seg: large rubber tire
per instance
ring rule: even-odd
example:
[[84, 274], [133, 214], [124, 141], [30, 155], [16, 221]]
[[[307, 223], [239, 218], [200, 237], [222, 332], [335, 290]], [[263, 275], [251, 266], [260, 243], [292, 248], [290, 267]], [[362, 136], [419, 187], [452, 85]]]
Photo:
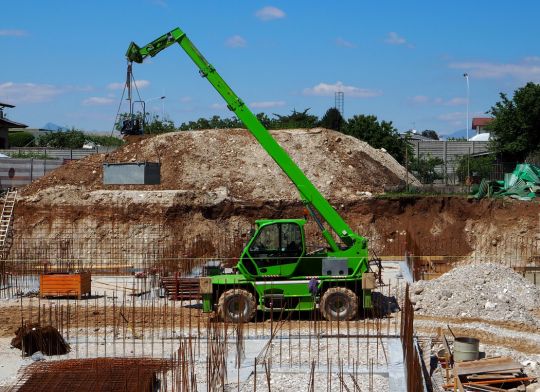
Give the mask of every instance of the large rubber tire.
[[246, 290], [242, 289], [231, 289], [224, 292], [220, 297], [218, 303], [218, 314], [221, 320], [233, 323], [239, 323], [248, 322], [252, 320], [256, 312], [256, 302], [253, 294]]
[[331, 287], [322, 296], [320, 304], [320, 310], [323, 316], [327, 320], [335, 320], [339, 321], [350, 320], [356, 317], [358, 310], [358, 297], [354, 292], [349, 289], [341, 287]]

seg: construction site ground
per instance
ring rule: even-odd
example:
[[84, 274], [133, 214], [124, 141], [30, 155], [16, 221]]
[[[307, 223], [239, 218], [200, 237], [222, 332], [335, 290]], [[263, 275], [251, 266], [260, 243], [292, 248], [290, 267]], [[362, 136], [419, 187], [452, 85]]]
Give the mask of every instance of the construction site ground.
[[[164, 354], [173, 352], [184, 330], [197, 335], [208, 328], [208, 316], [192, 303], [168, 301], [159, 297], [156, 290], [142, 296], [141, 281], [132, 275], [176, 271], [188, 276], [209, 259], [219, 258], [228, 266], [234, 265], [256, 218], [304, 218], [305, 210], [289, 180], [244, 129], [184, 132], [135, 141], [108, 155], [99, 154], [65, 165], [23, 189], [15, 207], [13, 244], [6, 263], [23, 281], [18, 294], [0, 302], [0, 386], [12, 382], [21, 366], [33, 361], [22, 357], [20, 351], [8, 348], [15, 331], [24, 320], [62, 319], [63, 331], [73, 345], [71, 354], [57, 358], [95, 356], [115, 352], [119, 357], [152, 352], [152, 347]], [[406, 184], [419, 185], [416, 179], [384, 151], [374, 149], [365, 143], [333, 131], [316, 129], [272, 131], [276, 138], [354, 230], [369, 239], [370, 255], [386, 259], [381, 293], [401, 304], [405, 281], [415, 272], [399, 270], [406, 256], [419, 261], [420, 279], [432, 279], [459, 266], [495, 264], [510, 267], [503, 273], [476, 277], [469, 286], [470, 273], [455, 277], [453, 286], [442, 278], [444, 288], [422, 283], [423, 295], [411, 281], [411, 297], [415, 304], [415, 332], [424, 339], [435, 340], [450, 327], [454, 334], [480, 338], [482, 350], [489, 356], [508, 355], [522, 363], [529, 375], [540, 375], [540, 299], [537, 291], [520, 279], [526, 269], [540, 265], [540, 203], [506, 199], [473, 200], [464, 195], [421, 195], [398, 193]], [[385, 342], [372, 341], [370, 353], [377, 361], [399, 331], [398, 312], [392, 311], [383, 318], [361, 318], [350, 323], [329, 323], [313, 320], [313, 316], [293, 314], [285, 324], [274, 317], [259, 315], [256, 322], [246, 324], [242, 333], [255, 339], [268, 339], [278, 325], [283, 339], [279, 353], [293, 336], [300, 353], [322, 342], [308, 340], [323, 330], [340, 336], [325, 347], [339, 347], [341, 336], [382, 332]], [[38, 271], [87, 268], [95, 271], [91, 298], [42, 300], [36, 298]], [[156, 162], [161, 163], [161, 185], [102, 185], [103, 163]], [[390, 376], [372, 373], [368, 383], [380, 383], [377, 390], [395, 390], [383, 381]], [[282, 371], [273, 383], [285, 386], [294, 378]], [[483, 299], [479, 293], [500, 287], [501, 291]], [[309, 235], [317, 230], [312, 221], [305, 227]], [[295, 377], [306, 377], [307, 364]], [[244, 390], [253, 390], [248, 379]], [[337, 364], [325, 364], [324, 372]], [[370, 365], [368, 359], [355, 365]], [[339, 389], [339, 379], [332, 387]], [[263, 367], [260, 382], [264, 385]], [[519, 298], [510, 294], [520, 291]], [[358, 347], [366, 343], [358, 339]]]
[[[192, 335], [194, 344], [198, 344], [200, 352], [205, 352], [206, 338], [195, 338], [206, 334], [209, 319], [216, 316], [202, 313], [195, 301], [169, 301], [155, 297], [144, 300], [127, 295], [125, 291], [104, 291], [89, 299], [40, 299], [35, 297], [0, 300], [0, 318], [4, 321], [0, 328], [0, 386], [13, 383], [22, 367], [33, 362], [30, 357], [22, 358], [20, 350], [9, 348], [10, 342], [22, 321], [62, 317], [65, 328], [62, 332], [72, 346], [70, 354], [45, 358], [47, 360], [104, 356], [168, 356], [177, 350], [180, 337]], [[264, 354], [273, 358], [273, 386], [279, 390], [287, 390], [286, 386], [295, 381], [306, 385], [309, 380], [302, 379], [310, 368], [310, 360], [326, 361], [322, 373], [327, 372], [330, 358], [334, 358], [335, 386], [339, 388], [338, 375], [340, 371], [338, 358], [345, 359], [344, 374], [355, 367], [366, 372], [365, 388], [371, 381], [380, 392], [401, 390], [395, 385], [390, 388], [388, 370], [389, 343], [396, 349], [392, 339], [399, 335], [399, 312], [393, 305], [394, 293], [402, 293], [406, 284], [398, 262], [383, 262], [383, 278], [384, 284], [378, 291], [388, 299], [382, 306], [393, 311], [382, 317], [362, 317], [350, 322], [327, 322], [320, 320], [320, 315], [292, 313], [288, 315], [276, 314], [272, 316], [259, 314], [256, 321], [243, 325], [242, 335], [246, 337], [245, 349], [247, 353], [241, 371], [235, 368], [232, 353], [229, 359], [230, 378], [243, 378], [242, 390], [253, 391], [253, 365], [248, 362], [259, 356], [274, 333], [281, 339], [272, 340], [271, 352]], [[415, 315], [415, 331], [421, 338], [436, 341], [442, 330], [449, 338], [448, 325], [456, 335], [480, 338], [480, 349], [488, 356], [510, 356], [522, 364], [529, 376], [540, 375], [540, 330], [537, 324], [518, 324], [511, 320], [499, 322], [479, 317], [456, 318]], [[261, 366], [258, 381], [260, 389], [267, 381]], [[230, 340], [233, 345], [237, 331], [230, 324]], [[374, 370], [369, 377], [368, 367], [375, 356]], [[121, 278], [122, 283], [129, 287], [130, 278]], [[377, 333], [384, 335], [384, 341], [375, 338]], [[320, 339], [315, 336], [335, 336], [330, 339]], [[123, 309], [127, 322], [118, 315]], [[100, 284], [100, 277], [95, 277], [96, 284]], [[110, 278], [101, 281], [110, 285]], [[436, 351], [441, 348], [436, 345], [431, 350]], [[538, 308], [533, 312], [538, 318]], [[322, 376], [317, 371], [313, 377]], [[228, 387], [236, 385], [233, 381]]]

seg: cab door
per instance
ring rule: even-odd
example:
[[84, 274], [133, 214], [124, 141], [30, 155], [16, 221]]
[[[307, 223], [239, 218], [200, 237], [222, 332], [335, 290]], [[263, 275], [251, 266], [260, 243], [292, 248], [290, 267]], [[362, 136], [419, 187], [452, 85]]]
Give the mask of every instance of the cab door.
[[274, 276], [285, 277], [293, 274], [299, 260], [305, 252], [303, 228], [295, 222], [277, 222], [267, 224], [259, 228], [255, 238], [250, 243], [247, 254], [256, 266], [260, 276]]

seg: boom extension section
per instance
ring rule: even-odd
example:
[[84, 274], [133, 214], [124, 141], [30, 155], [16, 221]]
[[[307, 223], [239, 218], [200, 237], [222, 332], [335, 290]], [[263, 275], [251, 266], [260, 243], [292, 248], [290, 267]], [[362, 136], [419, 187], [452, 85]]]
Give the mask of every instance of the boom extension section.
[[[207, 61], [181, 29], [177, 28], [142, 47], [132, 42], [127, 51], [126, 56], [130, 62], [142, 63], [148, 56], [152, 57], [173, 44], [178, 43], [199, 69], [201, 76], [206, 78], [223, 98], [226, 102], [229, 109], [234, 112], [265, 150], [274, 160], [291, 180], [296, 187], [302, 200], [307, 206], [311, 214], [316, 217], [313, 210], [317, 211], [346, 246], [347, 249], [355, 244], [364, 250], [367, 246], [367, 240], [353, 231], [312, 183], [239, 97], [233, 91], [222, 78], [211, 64]], [[320, 223], [323, 235], [332, 251], [337, 252], [340, 248], [326, 228]]]

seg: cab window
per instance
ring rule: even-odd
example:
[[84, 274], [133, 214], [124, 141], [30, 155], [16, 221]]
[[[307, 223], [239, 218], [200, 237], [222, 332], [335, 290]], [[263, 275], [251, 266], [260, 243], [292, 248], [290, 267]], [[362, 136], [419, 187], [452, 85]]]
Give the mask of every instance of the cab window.
[[251, 256], [260, 267], [292, 263], [296, 262], [298, 258], [302, 255], [303, 249], [302, 233], [299, 225], [292, 223], [275, 223], [263, 227], [259, 232], [258, 236], [252, 243], [249, 250]]

